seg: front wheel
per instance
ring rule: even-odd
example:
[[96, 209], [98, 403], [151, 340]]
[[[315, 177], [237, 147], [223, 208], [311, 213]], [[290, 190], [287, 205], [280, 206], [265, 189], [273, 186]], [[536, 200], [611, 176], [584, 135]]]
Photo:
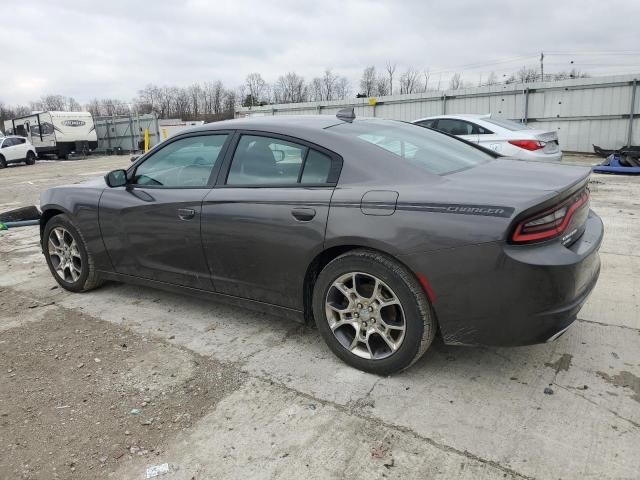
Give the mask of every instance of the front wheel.
[[31, 165], [35, 164], [36, 160], [36, 156], [33, 151], [28, 151], [25, 161], [27, 165]]
[[366, 250], [354, 250], [336, 258], [323, 269], [315, 284], [313, 298], [313, 312], [317, 326], [326, 343], [337, 356], [351, 366], [375, 374], [388, 375], [402, 370], [410, 366], [420, 358], [432, 342], [435, 335], [437, 325], [426, 295], [412, 272], [392, 258], [377, 252]]
[[0, 155], [0, 169], [3, 169], [7, 167], [7, 163], [5, 158], [3, 157], [5, 156]]
[[60, 214], [51, 218], [45, 226], [43, 234], [43, 249], [47, 263], [52, 274], [60, 286], [67, 290], [75, 292], [82, 292], [90, 290], [98, 286], [100, 282], [94, 264], [93, 259], [80, 232], [66, 215]]

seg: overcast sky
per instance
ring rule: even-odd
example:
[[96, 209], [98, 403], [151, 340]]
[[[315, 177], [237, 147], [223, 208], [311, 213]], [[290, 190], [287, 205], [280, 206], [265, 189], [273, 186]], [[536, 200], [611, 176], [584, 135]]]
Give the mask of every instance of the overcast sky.
[[[546, 51], [545, 72], [571, 69], [571, 59], [577, 68], [592, 74], [640, 72], [640, 1], [540, 0], [527, 2], [510, 0], [427, 1], [267, 0], [140, 2], [129, 0], [84, 1], [60, 0], [0, 1], [2, 52], [0, 56], [0, 101], [10, 105], [31, 101], [47, 93], [72, 96], [82, 103], [96, 97], [113, 97], [128, 101], [146, 84], [181, 85], [221, 79], [227, 87], [239, 87], [247, 73], [258, 71], [270, 83], [286, 71], [294, 71], [310, 79], [328, 68], [349, 78], [355, 91], [362, 69], [369, 64], [382, 68], [388, 60], [398, 63], [398, 74], [408, 65], [432, 71], [430, 85], [445, 84], [454, 71], [462, 72], [463, 80], [476, 82], [494, 69], [500, 76], [523, 65], [539, 67], [539, 51]], [[605, 52], [627, 52], [614, 55]]]

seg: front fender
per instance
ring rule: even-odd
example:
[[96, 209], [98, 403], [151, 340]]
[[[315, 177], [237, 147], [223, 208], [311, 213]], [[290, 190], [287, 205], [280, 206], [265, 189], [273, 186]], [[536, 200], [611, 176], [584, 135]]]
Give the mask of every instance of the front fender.
[[97, 270], [113, 271], [112, 264], [105, 248], [99, 222], [99, 203], [104, 188], [88, 188], [82, 184], [77, 186], [57, 187], [48, 190], [41, 195], [41, 202], [40, 206], [42, 213], [40, 224], [41, 238], [41, 244], [45, 244], [42, 237], [47, 222], [56, 215], [65, 214], [72, 222], [81, 234], [85, 242], [87, 250], [91, 253]]

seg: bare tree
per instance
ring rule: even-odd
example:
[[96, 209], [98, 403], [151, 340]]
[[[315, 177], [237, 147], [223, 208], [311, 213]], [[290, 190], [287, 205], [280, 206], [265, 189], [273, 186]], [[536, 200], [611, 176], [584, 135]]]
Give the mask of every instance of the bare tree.
[[375, 93], [376, 95], [381, 96], [389, 95], [389, 86], [388, 79], [383, 75], [379, 75], [376, 79]]
[[360, 80], [360, 89], [361, 93], [368, 97], [374, 96], [376, 92], [377, 80], [376, 71], [374, 66], [369, 66], [364, 69], [362, 76]]
[[419, 92], [421, 87], [420, 83], [419, 72], [412, 67], [408, 67], [405, 71], [400, 78], [400, 94], [407, 94]]
[[396, 70], [396, 65], [395, 63], [387, 62], [386, 66], [386, 70], [388, 78], [389, 94], [389, 95], [393, 95], [393, 80], [394, 74]]
[[462, 88], [463, 88], [462, 76], [460, 73], [456, 73], [450, 78], [449, 85], [449, 89], [452, 90], [456, 90]]
[[96, 98], [94, 98], [94, 99], [84, 106], [85, 110], [91, 113], [93, 117], [97, 117], [101, 116], [100, 105], [100, 101]]
[[423, 72], [424, 82], [424, 90], [422, 91], [426, 92], [428, 91], [428, 87], [430, 76], [430, 74], [429, 69], [425, 69]]
[[335, 86], [337, 79], [337, 75], [333, 74], [331, 69], [326, 69], [322, 78], [322, 83], [323, 93], [326, 100], [335, 100]]
[[277, 103], [298, 103], [306, 101], [307, 97], [307, 87], [305, 83], [304, 78], [293, 72], [288, 73], [279, 77], [273, 89], [274, 101]]
[[236, 93], [232, 90], [225, 90], [223, 93], [223, 113], [229, 118], [233, 118], [234, 113], [238, 102], [237, 103]]
[[259, 73], [255, 72], [248, 75], [245, 80], [245, 84], [247, 89], [247, 100], [250, 106], [259, 105], [267, 100], [266, 97], [268, 90], [268, 86]]
[[64, 110], [66, 102], [66, 98], [61, 95], [45, 95], [36, 101], [30, 102], [30, 107], [33, 112], [39, 110], [43, 111], [47, 111], [51, 110], [58, 111]]
[[181, 118], [186, 119], [187, 116], [195, 119], [199, 118], [200, 112], [204, 110], [203, 99], [203, 91], [202, 87], [198, 84], [194, 84], [186, 88], [186, 93], [189, 98], [190, 105], [188, 109], [188, 115]]
[[320, 101], [324, 100], [323, 96], [322, 79], [318, 77], [314, 77], [309, 86], [309, 94], [310, 98], [314, 101]]
[[66, 110], [70, 112], [76, 112], [81, 111], [81, 105], [72, 97], [68, 97], [66, 100]]
[[523, 66], [517, 71], [516, 76], [517, 80], [523, 83], [535, 82], [538, 77], [538, 70], [534, 68], [530, 68]]
[[491, 71], [485, 84], [486, 85], [494, 85], [498, 83], [498, 78], [495, 72], [493, 71]]
[[351, 88], [349, 80], [345, 76], [341, 76], [336, 79], [335, 85], [335, 99], [344, 99], [350, 96]]
[[[224, 86], [221, 81], [218, 81], [213, 84], [213, 87], [211, 92], [212, 96], [212, 107], [209, 112], [210, 113], [219, 114], [223, 112], [223, 103], [228, 96], [229, 98], [230, 92], [225, 92]], [[235, 101], [235, 94], [233, 94], [234, 103]]]

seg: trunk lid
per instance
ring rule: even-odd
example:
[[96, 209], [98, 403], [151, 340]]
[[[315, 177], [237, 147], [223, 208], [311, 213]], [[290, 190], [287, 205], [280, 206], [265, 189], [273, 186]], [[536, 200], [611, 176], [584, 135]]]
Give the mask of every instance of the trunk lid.
[[434, 188], [443, 201], [454, 201], [458, 203], [497, 205], [513, 207], [517, 213], [542, 204], [554, 199], [566, 196], [586, 185], [591, 172], [589, 167], [559, 164], [549, 162], [516, 160], [499, 158], [466, 170], [441, 177], [444, 181]]

